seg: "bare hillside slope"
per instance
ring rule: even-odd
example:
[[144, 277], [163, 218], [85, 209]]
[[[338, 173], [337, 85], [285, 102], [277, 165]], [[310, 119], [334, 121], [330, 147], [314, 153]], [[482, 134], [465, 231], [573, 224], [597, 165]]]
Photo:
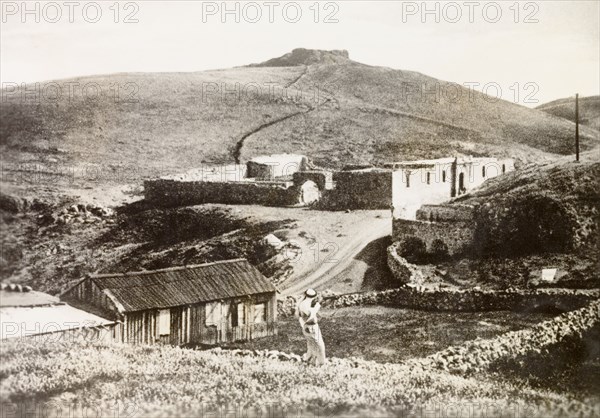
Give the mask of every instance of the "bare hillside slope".
[[[5, 91], [0, 106], [0, 148], [8, 172], [19, 162], [89, 167], [105, 173], [128, 169], [130, 181], [166, 172], [180, 171], [198, 166], [202, 162], [232, 162], [238, 157], [242, 161], [257, 154], [279, 152], [303, 152], [320, 165], [336, 167], [352, 163], [379, 163], [408, 158], [435, 157], [456, 153], [513, 156], [526, 161], [542, 159], [570, 151], [574, 124], [563, 119], [464, 89], [451, 87], [446, 83], [418, 73], [365, 65], [350, 60], [343, 51], [302, 51], [255, 66], [191, 73], [140, 73], [118, 74], [55, 81], [63, 93], [58, 99], [50, 87], [38, 96]], [[585, 127], [582, 131], [583, 150], [598, 145], [597, 131]], [[68, 94], [69, 83], [79, 83], [72, 94]], [[420, 94], [438, 88], [439, 95]]]
[[[581, 97], [579, 100], [580, 123], [583, 125], [588, 126], [597, 130], [600, 130], [600, 96]], [[552, 115], [564, 118], [573, 122], [575, 121], [575, 101], [574, 97], [570, 97], [553, 101], [539, 106], [536, 108]]]

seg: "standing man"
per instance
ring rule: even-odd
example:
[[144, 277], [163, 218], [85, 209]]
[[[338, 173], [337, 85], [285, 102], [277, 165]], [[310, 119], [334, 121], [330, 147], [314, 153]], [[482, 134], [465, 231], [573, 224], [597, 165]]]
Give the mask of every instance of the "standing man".
[[325, 346], [317, 320], [317, 313], [321, 306], [317, 297], [317, 293], [314, 289], [308, 288], [297, 306], [297, 315], [302, 328], [302, 332], [307, 342], [307, 353], [302, 357], [307, 363], [319, 366], [325, 363]]

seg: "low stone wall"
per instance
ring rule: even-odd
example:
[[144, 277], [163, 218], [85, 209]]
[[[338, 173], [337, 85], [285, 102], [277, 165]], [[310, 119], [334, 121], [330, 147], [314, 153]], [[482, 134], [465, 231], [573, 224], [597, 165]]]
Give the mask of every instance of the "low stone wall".
[[[482, 290], [432, 290], [428, 289], [420, 290], [411, 287], [405, 286], [396, 289], [329, 296], [323, 298], [322, 303], [323, 307], [336, 309], [344, 307], [370, 305], [380, 305], [429, 311], [456, 312], [513, 311], [531, 312], [536, 311], [561, 311], [566, 312], [581, 308], [600, 298], [600, 290], [546, 289], [529, 290], [517, 289], [509, 289], [500, 291]], [[294, 314], [296, 299], [289, 296], [284, 300], [278, 300], [278, 317], [284, 317]]]
[[394, 245], [390, 245], [387, 250], [387, 263], [390, 270], [399, 283], [405, 284], [417, 281], [421, 277], [421, 273], [417, 266], [410, 263], [397, 253], [397, 247]]
[[324, 298], [323, 306], [334, 308], [363, 305], [386, 305], [396, 307], [433, 311], [475, 312], [482, 311], [500, 311], [504, 310], [513, 311], [558, 310], [566, 312], [584, 307], [592, 301], [600, 298], [600, 290], [544, 289], [531, 290], [509, 289], [500, 291], [472, 290], [419, 290], [407, 287], [378, 292], [369, 292], [341, 295]]
[[298, 204], [300, 197], [299, 190], [290, 182], [252, 182], [248, 181], [228, 182], [180, 181], [168, 179], [156, 179], [144, 181], [144, 194], [146, 200], [160, 206], [177, 206], [210, 203], [241, 204], [256, 204], [270, 206], [286, 206]]
[[433, 367], [454, 373], [467, 375], [484, 371], [500, 361], [510, 359], [514, 360], [523, 359], [532, 354], [538, 354], [552, 349], [569, 340], [579, 340], [585, 338], [593, 338], [590, 333], [600, 322], [600, 305], [599, 301], [594, 301], [584, 308], [566, 313], [548, 321], [543, 322], [529, 329], [509, 332], [489, 340], [479, 340], [469, 341], [459, 346], [448, 348], [419, 361], [424, 367]]
[[475, 207], [470, 205], [461, 205], [455, 204], [451, 205], [447, 204], [442, 204], [438, 205], [422, 205], [420, 209], [416, 213], [416, 219], [422, 221], [451, 222], [470, 222], [474, 220], [475, 214]]
[[392, 236], [394, 242], [400, 241], [407, 237], [416, 237], [424, 241], [429, 252], [434, 240], [440, 240], [446, 244], [450, 255], [459, 254], [469, 250], [473, 245], [475, 233], [475, 222], [438, 222], [416, 221], [401, 219], [393, 219], [393, 232]]

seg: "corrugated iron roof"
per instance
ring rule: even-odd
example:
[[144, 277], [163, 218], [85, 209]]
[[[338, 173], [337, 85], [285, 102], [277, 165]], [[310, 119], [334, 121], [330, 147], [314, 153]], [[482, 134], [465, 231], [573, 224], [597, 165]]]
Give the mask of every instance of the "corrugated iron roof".
[[56, 297], [45, 293], [35, 291], [21, 292], [5, 290], [0, 290], [0, 307], [27, 306], [47, 306], [60, 304], [60, 300]]
[[104, 325], [113, 324], [114, 322], [65, 304], [57, 304], [59, 305], [26, 307], [4, 307], [0, 308], [0, 338], [19, 338], [33, 335], [53, 333], [70, 329], [100, 326]]
[[163, 308], [262, 293], [274, 292], [277, 290], [269, 280], [245, 259], [236, 259], [198, 265], [120, 274], [98, 274], [89, 277], [98, 287], [122, 306], [123, 311], [128, 312], [157, 308]]

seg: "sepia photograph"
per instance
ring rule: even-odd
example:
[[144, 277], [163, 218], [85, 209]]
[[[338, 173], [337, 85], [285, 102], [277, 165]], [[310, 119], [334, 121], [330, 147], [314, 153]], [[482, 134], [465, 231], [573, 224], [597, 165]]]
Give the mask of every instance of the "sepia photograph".
[[0, 0], [0, 418], [600, 418], [600, 0], [515, 0], [480, 1], [322, 0], [173, 0]]

